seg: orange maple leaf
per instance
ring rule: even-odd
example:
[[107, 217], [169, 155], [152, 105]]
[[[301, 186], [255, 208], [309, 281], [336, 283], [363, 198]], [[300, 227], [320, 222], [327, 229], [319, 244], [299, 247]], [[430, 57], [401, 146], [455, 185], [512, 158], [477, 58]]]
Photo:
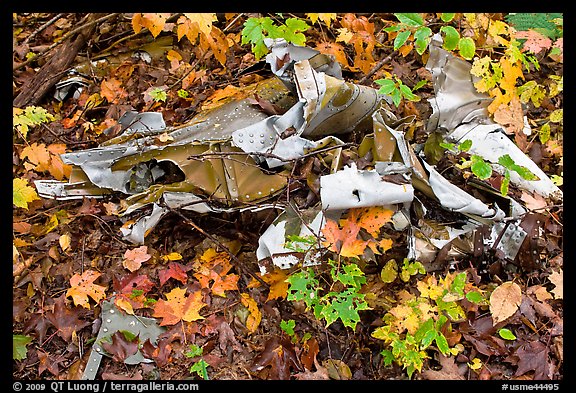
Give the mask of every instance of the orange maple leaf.
[[119, 104], [120, 100], [127, 97], [128, 95], [127, 91], [121, 86], [122, 82], [115, 78], [110, 78], [110, 79], [102, 81], [101, 86], [101, 91], [100, 93], [102, 97], [106, 98], [107, 101], [112, 104]]
[[78, 306], [79, 305], [86, 308], [90, 308], [89, 297], [98, 302], [104, 298], [107, 287], [95, 284], [94, 281], [102, 274], [92, 270], [87, 270], [82, 275], [75, 273], [70, 280], [71, 288], [67, 289], [66, 297], [72, 297], [74, 304]]
[[[239, 279], [238, 275], [232, 273], [228, 274], [232, 267], [230, 260], [230, 256], [225, 252], [218, 253], [212, 248], [206, 250], [202, 256], [193, 263], [193, 269], [197, 272], [192, 275], [198, 279], [202, 288], [209, 288], [214, 295], [226, 297], [225, 291], [230, 290], [238, 290], [237, 284]], [[210, 287], [211, 280], [213, 282]]]
[[[266, 300], [267, 301], [279, 298], [286, 298], [289, 285], [285, 280], [289, 275], [282, 269], [277, 268], [272, 271], [268, 273], [264, 274], [257, 273], [262, 280], [270, 285], [268, 296]], [[260, 282], [253, 278], [247, 286], [247, 288], [255, 288], [260, 286]]]
[[154, 306], [154, 312], [153, 316], [163, 318], [159, 326], [173, 325], [181, 321], [191, 322], [197, 320], [205, 318], [199, 314], [200, 309], [208, 305], [202, 302], [202, 295], [201, 291], [197, 291], [186, 297], [186, 289], [177, 287], [168, 293], [165, 294], [167, 300], [162, 299], [158, 300]]
[[361, 209], [361, 213], [357, 221], [359, 226], [364, 229], [374, 237], [377, 237], [381, 227], [390, 221], [394, 213], [392, 210], [385, 208], [381, 206], [372, 207]]

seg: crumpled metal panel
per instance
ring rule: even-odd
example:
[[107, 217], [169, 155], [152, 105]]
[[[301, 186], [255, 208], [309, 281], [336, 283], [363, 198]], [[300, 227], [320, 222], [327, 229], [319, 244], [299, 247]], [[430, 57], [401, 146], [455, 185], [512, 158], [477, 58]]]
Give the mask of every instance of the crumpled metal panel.
[[441, 48], [442, 42], [441, 35], [435, 34], [429, 45], [430, 57], [425, 67], [432, 72], [435, 92], [435, 98], [428, 99], [433, 109], [433, 113], [429, 119], [427, 127], [430, 132], [438, 130], [445, 134], [445, 139], [450, 142], [457, 143], [467, 139], [473, 140], [469, 152], [480, 156], [492, 163], [495, 170], [503, 173], [503, 168], [498, 164], [498, 158], [505, 154], [509, 154], [516, 164], [524, 166], [538, 176], [540, 180], [534, 181], [523, 180], [516, 172], [511, 171], [510, 181], [522, 189], [537, 193], [545, 197], [551, 197], [559, 200], [563, 200], [563, 193], [537, 165], [525, 154], [518, 147], [504, 132], [501, 125], [494, 122], [490, 117], [486, 108], [492, 100], [487, 94], [478, 93], [473, 84], [478, 79], [470, 74], [472, 64], [457, 57]]
[[[82, 380], [93, 380], [96, 376], [103, 356], [105, 352], [101, 345], [103, 339], [109, 337], [117, 331], [127, 331], [139, 337], [141, 343], [149, 339], [154, 345], [159, 335], [166, 330], [159, 326], [156, 318], [140, 317], [127, 314], [121, 311], [115, 306], [113, 301], [103, 301], [101, 304], [101, 326], [92, 348], [82, 376]], [[142, 362], [149, 363], [153, 362], [153, 360], [145, 358], [139, 350], [136, 353], [128, 357], [124, 362], [130, 365], [137, 364]]]

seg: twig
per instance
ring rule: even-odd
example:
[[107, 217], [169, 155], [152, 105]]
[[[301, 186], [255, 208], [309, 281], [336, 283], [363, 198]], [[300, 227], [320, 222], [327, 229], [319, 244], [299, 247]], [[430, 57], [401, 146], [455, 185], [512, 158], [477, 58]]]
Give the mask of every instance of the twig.
[[29, 35], [22, 43], [22, 45], [26, 45], [29, 42], [37, 35], [45, 29], [54, 23], [65, 15], [65, 13], [60, 13], [45, 23]]
[[[13, 67], [13, 72], [23, 67], [33, 61], [37, 60], [59, 45], [66, 41], [67, 38], [91, 25], [96, 24], [116, 16], [120, 13], [114, 13], [102, 17], [93, 21], [84, 24], [70, 31], [60, 38], [61, 39], [39, 53], [27, 60], [21, 63], [15, 64]], [[90, 14], [87, 14], [83, 20], [86, 20]]]
[[358, 84], [362, 84], [364, 83], [373, 75], [384, 65], [392, 60], [392, 58], [399, 52], [395, 51], [390, 54], [390, 55], [383, 59], [378, 62], [364, 77], [359, 80]]

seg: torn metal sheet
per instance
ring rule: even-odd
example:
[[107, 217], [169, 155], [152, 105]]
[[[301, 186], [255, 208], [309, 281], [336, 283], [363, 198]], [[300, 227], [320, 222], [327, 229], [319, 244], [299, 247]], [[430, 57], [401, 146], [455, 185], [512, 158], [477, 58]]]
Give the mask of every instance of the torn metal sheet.
[[[275, 220], [265, 231], [259, 239], [256, 255], [259, 262], [269, 258], [274, 265], [282, 269], [287, 269], [297, 264], [302, 260], [304, 266], [310, 266], [317, 263], [320, 258], [313, 258], [316, 252], [315, 248], [301, 256], [293, 249], [285, 247], [289, 235], [304, 237], [312, 236], [318, 239], [321, 235], [321, 229], [325, 224], [326, 220], [323, 212], [316, 209], [311, 209], [301, 212], [297, 212], [290, 204], [287, 209], [281, 214]], [[261, 274], [267, 273], [265, 267], [261, 264]]]
[[503, 131], [501, 126], [497, 124], [491, 125], [478, 125], [472, 128], [468, 125], [464, 125], [457, 127], [454, 131], [447, 135], [446, 140], [450, 142], [457, 143], [467, 139], [473, 141], [468, 153], [481, 156], [487, 161], [491, 162], [494, 169], [500, 173], [504, 173], [505, 169], [498, 162], [499, 157], [508, 154], [516, 164], [526, 167], [540, 179], [531, 181], [523, 179], [516, 171], [510, 171], [510, 182], [522, 189], [537, 193], [545, 197], [551, 197], [560, 200], [563, 198], [562, 192], [551, 180], [538, 165], [533, 162]]
[[334, 173], [329, 175], [321, 176], [320, 181], [320, 191], [322, 204], [322, 208], [326, 210], [333, 210], [387, 205], [403, 203], [412, 201], [414, 194], [414, 187], [408, 182], [402, 184], [398, 184], [383, 180], [380, 174], [375, 170], [358, 170], [354, 162], [352, 165]]
[[[141, 343], [149, 339], [152, 344], [155, 344], [158, 337], [165, 329], [159, 326], [157, 320], [153, 318], [135, 316], [127, 314], [119, 310], [114, 304], [113, 300], [110, 301], [103, 301], [101, 304], [101, 326], [92, 348], [82, 376], [82, 380], [93, 380], [96, 376], [103, 356], [106, 356], [105, 351], [102, 346], [102, 341], [108, 338], [117, 331], [127, 331], [139, 337]], [[124, 363], [131, 365], [141, 363], [150, 363], [154, 361], [144, 357], [139, 350], [137, 352], [126, 359]]]
[[71, 96], [75, 99], [79, 98], [83, 90], [89, 86], [90, 82], [88, 78], [84, 75], [72, 69], [66, 76], [58, 82], [55, 86], [54, 98], [59, 101], [63, 101], [65, 99], [69, 96]]
[[[458, 143], [470, 138], [472, 145], [468, 153], [479, 155], [490, 162], [496, 171], [503, 173], [504, 169], [498, 164], [498, 158], [505, 154], [509, 154], [516, 164], [524, 166], [534, 173], [540, 179], [535, 181], [524, 180], [513, 170], [510, 174], [510, 181], [520, 188], [559, 200], [563, 199], [563, 193], [537, 165], [525, 154], [518, 147], [504, 132], [501, 125], [494, 122], [490, 117], [486, 108], [493, 100], [487, 95], [476, 91], [474, 83], [479, 79], [470, 74], [471, 63], [458, 58], [451, 53], [441, 48], [442, 42], [442, 36], [436, 33], [429, 44], [430, 56], [425, 68], [432, 72], [434, 84], [435, 98], [428, 99], [434, 112], [429, 119], [427, 127], [430, 132], [438, 130], [444, 134], [447, 142]], [[523, 131], [529, 133], [529, 126]]]
[[438, 173], [434, 167], [424, 162], [422, 162], [429, 174], [429, 183], [442, 206], [451, 211], [497, 220], [505, 217], [505, 213], [496, 206], [491, 208], [480, 200], [472, 196], [465, 191], [450, 182]]

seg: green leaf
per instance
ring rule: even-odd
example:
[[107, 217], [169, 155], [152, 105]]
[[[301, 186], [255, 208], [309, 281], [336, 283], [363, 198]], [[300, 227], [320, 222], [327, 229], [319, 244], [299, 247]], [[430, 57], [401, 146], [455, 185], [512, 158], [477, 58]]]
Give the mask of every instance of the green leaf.
[[471, 302], [476, 304], [480, 303], [484, 300], [482, 295], [480, 292], [476, 291], [471, 291], [467, 293], [466, 294], [466, 299]]
[[185, 356], [189, 358], [200, 356], [203, 354], [203, 348], [195, 344], [191, 344], [189, 347], [189, 351], [185, 353]]
[[391, 97], [393, 101], [397, 108], [398, 107], [400, 103], [402, 98], [402, 94], [399, 89], [397, 89], [392, 92]]
[[515, 164], [514, 160], [511, 158], [509, 154], [504, 154], [498, 158], [498, 163], [508, 169], [511, 169]]
[[281, 320], [280, 324], [280, 328], [287, 334], [290, 336], [294, 336], [295, 332], [294, 333], [295, 322], [294, 320], [290, 320], [286, 321], [285, 320]]
[[413, 86], [412, 91], [416, 91], [418, 89], [422, 87], [428, 83], [428, 81], [424, 79], [423, 79], [419, 81], [418, 81], [414, 87]]
[[548, 122], [543, 125], [542, 126], [539, 131], [539, 139], [542, 144], [544, 144], [550, 139], [550, 135], [551, 129], [549, 122]]
[[167, 98], [167, 94], [165, 90], [161, 88], [155, 88], [149, 92], [149, 95], [157, 102], [161, 101], [165, 102]]
[[398, 34], [394, 40], [394, 50], [396, 50], [403, 46], [407, 40], [411, 33], [408, 29], [399, 33]]
[[512, 331], [506, 328], [502, 328], [498, 330], [498, 334], [504, 339], [509, 340], [514, 340], [517, 338], [513, 333]]
[[450, 349], [446, 338], [442, 333], [438, 332], [437, 336], [435, 337], [435, 341], [438, 348], [442, 354], [447, 355], [450, 353]]
[[403, 84], [400, 84], [399, 87], [400, 92], [401, 92], [403, 97], [411, 101], [419, 101], [420, 99], [421, 98], [412, 93], [411, 89], [407, 86]]
[[391, 258], [385, 265], [380, 274], [380, 276], [381, 280], [385, 283], [390, 283], [396, 280], [396, 279], [398, 275], [398, 266], [395, 260]]
[[419, 28], [414, 32], [415, 44], [416, 50], [418, 54], [422, 55], [427, 48], [430, 41], [430, 37], [432, 34], [432, 30], [427, 27], [423, 26]]
[[458, 145], [458, 149], [463, 152], [466, 152], [471, 148], [472, 144], [472, 140], [468, 139], [466, 140], [465, 140]]
[[458, 31], [454, 27], [450, 26], [444, 26], [439, 30], [444, 33], [443, 48], [449, 51], [456, 49], [460, 40], [460, 36]]
[[471, 166], [472, 171], [479, 179], [484, 180], [490, 178], [492, 174], [492, 168], [489, 164], [484, 161], [482, 157], [476, 155], [472, 155], [471, 158], [472, 163]]
[[476, 49], [474, 41], [469, 37], [464, 37], [459, 40], [458, 45], [459, 52], [462, 57], [467, 60], [472, 60], [474, 57]]
[[395, 358], [391, 351], [389, 350], [383, 350], [379, 353], [382, 355], [383, 361], [385, 366], [389, 366], [394, 362]]
[[535, 181], [540, 180], [540, 178], [526, 167], [524, 166], [518, 165], [516, 164], [510, 169], [516, 172], [525, 180], [531, 181]]
[[467, 276], [466, 272], [462, 272], [458, 274], [457, 274], [454, 279], [450, 287], [450, 290], [461, 296], [465, 295], [464, 294], [463, 292], [466, 282]]
[[394, 24], [396, 25], [392, 25], [385, 28], [383, 30], [387, 32], [395, 32], [401, 30], [402, 30], [402, 26], [398, 24]]
[[449, 22], [455, 17], [455, 13], [442, 13], [441, 16], [441, 20], [445, 22]]
[[27, 356], [27, 345], [32, 341], [32, 337], [24, 335], [13, 335], [13, 360], [24, 360]]
[[419, 27], [423, 25], [424, 25], [424, 21], [421, 15], [417, 13], [394, 13], [394, 14], [398, 19], [401, 23], [403, 23], [408, 26], [415, 27]]
[[[434, 328], [434, 318], [430, 318], [423, 323], [422, 323], [414, 335], [416, 342], [420, 342], [422, 343], [424, 339], [430, 331], [435, 331]], [[423, 346], [426, 347], [433, 341], [433, 337], [428, 344]]]
[[200, 359], [200, 360], [194, 363], [190, 368], [190, 373], [195, 373], [199, 376], [203, 378], [205, 380], [209, 380], [207, 370], [208, 363], [203, 359]]
[[396, 83], [394, 80], [388, 79], [378, 79], [374, 81], [379, 85], [380, 85], [380, 90], [379, 88], [378, 93], [388, 95], [392, 93], [397, 87]]
[[314, 273], [310, 268], [293, 274], [285, 280], [290, 284], [288, 291], [287, 300], [304, 301], [309, 308], [312, 307], [318, 303], [318, 296], [319, 284], [318, 280], [314, 277]]
[[187, 98], [189, 96], [189, 92], [183, 89], [179, 89], [177, 92], [178, 97], [183, 98]]

